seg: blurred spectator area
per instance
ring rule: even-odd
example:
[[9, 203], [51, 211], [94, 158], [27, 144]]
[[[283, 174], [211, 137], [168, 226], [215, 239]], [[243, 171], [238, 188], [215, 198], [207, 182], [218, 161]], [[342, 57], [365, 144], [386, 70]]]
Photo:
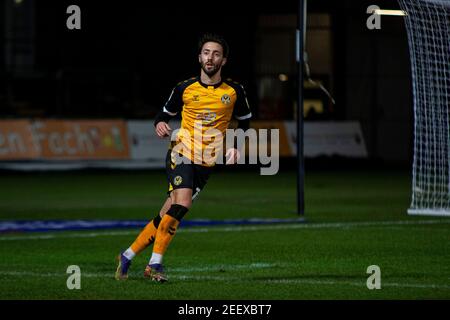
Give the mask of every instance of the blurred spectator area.
[[[4, 34], [0, 78], [0, 117], [120, 118], [152, 118], [161, 108], [176, 83], [198, 73], [199, 68], [196, 59], [196, 40], [198, 34], [205, 31], [201, 23], [192, 22], [184, 28], [186, 37], [180, 37], [179, 28], [187, 17], [182, 15], [171, 17], [171, 25], [166, 27], [164, 33], [158, 33], [157, 28], [166, 20], [164, 8], [158, 9], [162, 12], [148, 21], [141, 9], [131, 6], [109, 8], [108, 15], [102, 17], [116, 22], [112, 24], [88, 18], [100, 15], [103, 9], [90, 3], [84, 3], [82, 7], [82, 31], [68, 31], [65, 27], [65, 8], [63, 3], [53, 8], [35, 0], [6, 0], [0, 11], [5, 20], [0, 33]], [[229, 63], [224, 70], [224, 77], [231, 77], [245, 85], [253, 113], [260, 119], [295, 119], [298, 86], [295, 56], [296, 17], [295, 13], [266, 13], [253, 11], [245, 14], [229, 16], [225, 14], [216, 18], [216, 25], [223, 28], [233, 18], [235, 28], [240, 30], [238, 34], [227, 27], [224, 32], [231, 46], [231, 55]], [[333, 72], [331, 19], [329, 13], [310, 13], [308, 17], [308, 30], [306, 34], [306, 49], [312, 77], [333, 92]], [[305, 116], [309, 119], [326, 119], [333, 116], [329, 98], [317, 87], [305, 81]]]
[[[292, 119], [296, 117], [298, 84], [296, 57], [296, 35], [297, 15], [292, 14], [288, 15], [261, 15], [258, 19], [257, 45], [256, 54], [257, 59], [255, 65], [258, 97], [259, 115], [260, 119]], [[326, 13], [310, 13], [307, 19], [307, 29], [305, 47], [305, 56], [307, 60], [311, 77], [315, 82], [320, 83], [329, 91], [333, 92], [333, 56], [331, 22], [331, 16]], [[304, 116], [308, 119], [330, 119], [333, 115], [333, 106], [329, 98], [319, 87], [316, 83], [309, 82], [305, 75], [304, 90]]]

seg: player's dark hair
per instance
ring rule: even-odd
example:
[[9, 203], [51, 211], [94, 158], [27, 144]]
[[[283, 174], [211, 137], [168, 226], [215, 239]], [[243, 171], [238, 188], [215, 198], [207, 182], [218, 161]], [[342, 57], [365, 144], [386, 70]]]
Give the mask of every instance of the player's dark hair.
[[200, 37], [198, 45], [198, 50], [199, 54], [200, 54], [204, 44], [208, 42], [213, 42], [217, 43], [221, 45], [223, 49], [223, 55], [226, 59], [227, 58], [229, 54], [229, 48], [228, 44], [225, 39], [221, 36], [217, 34], [213, 33], [205, 33]]

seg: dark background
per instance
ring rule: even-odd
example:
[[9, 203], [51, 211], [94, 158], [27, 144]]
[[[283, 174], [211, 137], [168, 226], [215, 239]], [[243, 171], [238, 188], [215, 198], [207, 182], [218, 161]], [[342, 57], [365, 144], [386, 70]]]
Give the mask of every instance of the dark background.
[[[229, 42], [231, 54], [223, 75], [241, 82], [245, 87], [256, 119], [296, 119], [297, 82], [295, 72], [295, 35], [298, 1], [248, 2], [235, 0], [218, 2], [125, 1], [75, 0], [67, 1], [1, 0], [0, 49], [0, 118], [106, 118], [151, 119], [160, 109], [177, 82], [198, 74], [197, 41], [201, 33], [211, 31], [221, 33]], [[373, 3], [384, 9], [399, 9], [397, 1], [333, 0], [309, 0], [308, 5], [308, 18], [307, 49], [322, 56], [309, 55], [312, 77], [321, 80], [336, 100], [336, 105], [332, 105], [324, 93], [317, 89], [305, 88], [305, 97], [321, 99], [325, 108], [322, 113], [306, 113], [306, 121], [327, 120], [355, 120], [360, 122], [371, 159], [409, 166], [412, 152], [412, 97], [408, 48], [405, 28], [402, 17], [381, 17], [381, 30], [370, 30], [366, 27], [367, 7]], [[66, 25], [66, 8], [73, 3], [81, 7], [81, 30], [67, 30]], [[330, 45], [321, 48], [321, 36], [316, 37], [313, 33], [326, 35]], [[323, 56], [329, 65], [326, 73], [317, 71], [324, 65]], [[285, 82], [277, 81], [279, 73], [287, 75], [289, 80]], [[313, 15], [318, 15], [319, 24], [313, 25]]]

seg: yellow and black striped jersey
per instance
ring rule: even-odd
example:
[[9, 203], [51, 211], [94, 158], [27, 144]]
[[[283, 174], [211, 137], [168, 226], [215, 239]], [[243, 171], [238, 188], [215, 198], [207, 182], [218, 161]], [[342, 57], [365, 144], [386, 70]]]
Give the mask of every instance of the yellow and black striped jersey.
[[[198, 159], [198, 155], [201, 155], [212, 139], [208, 135], [209, 129], [216, 129], [224, 136], [230, 122], [233, 117], [239, 120], [250, 119], [252, 115], [249, 106], [244, 88], [239, 84], [229, 79], [223, 81], [215, 85], [207, 85], [201, 82], [200, 77], [195, 77], [179, 83], [173, 90], [168, 100], [164, 106], [163, 111], [173, 116], [181, 112], [182, 121], [180, 130], [177, 135], [177, 143], [182, 143], [183, 147], [181, 153], [195, 163], [206, 164]], [[203, 136], [202, 142], [194, 141], [194, 137], [200, 134]]]

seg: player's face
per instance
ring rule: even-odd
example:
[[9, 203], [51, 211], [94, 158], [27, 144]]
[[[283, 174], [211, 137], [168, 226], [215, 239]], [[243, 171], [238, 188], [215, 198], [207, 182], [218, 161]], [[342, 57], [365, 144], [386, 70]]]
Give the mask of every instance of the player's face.
[[226, 62], [226, 59], [223, 55], [223, 50], [222, 46], [218, 43], [214, 42], [206, 42], [203, 46], [201, 51], [199, 55], [199, 61], [201, 65], [202, 70], [210, 77], [214, 76], [221, 68]]

